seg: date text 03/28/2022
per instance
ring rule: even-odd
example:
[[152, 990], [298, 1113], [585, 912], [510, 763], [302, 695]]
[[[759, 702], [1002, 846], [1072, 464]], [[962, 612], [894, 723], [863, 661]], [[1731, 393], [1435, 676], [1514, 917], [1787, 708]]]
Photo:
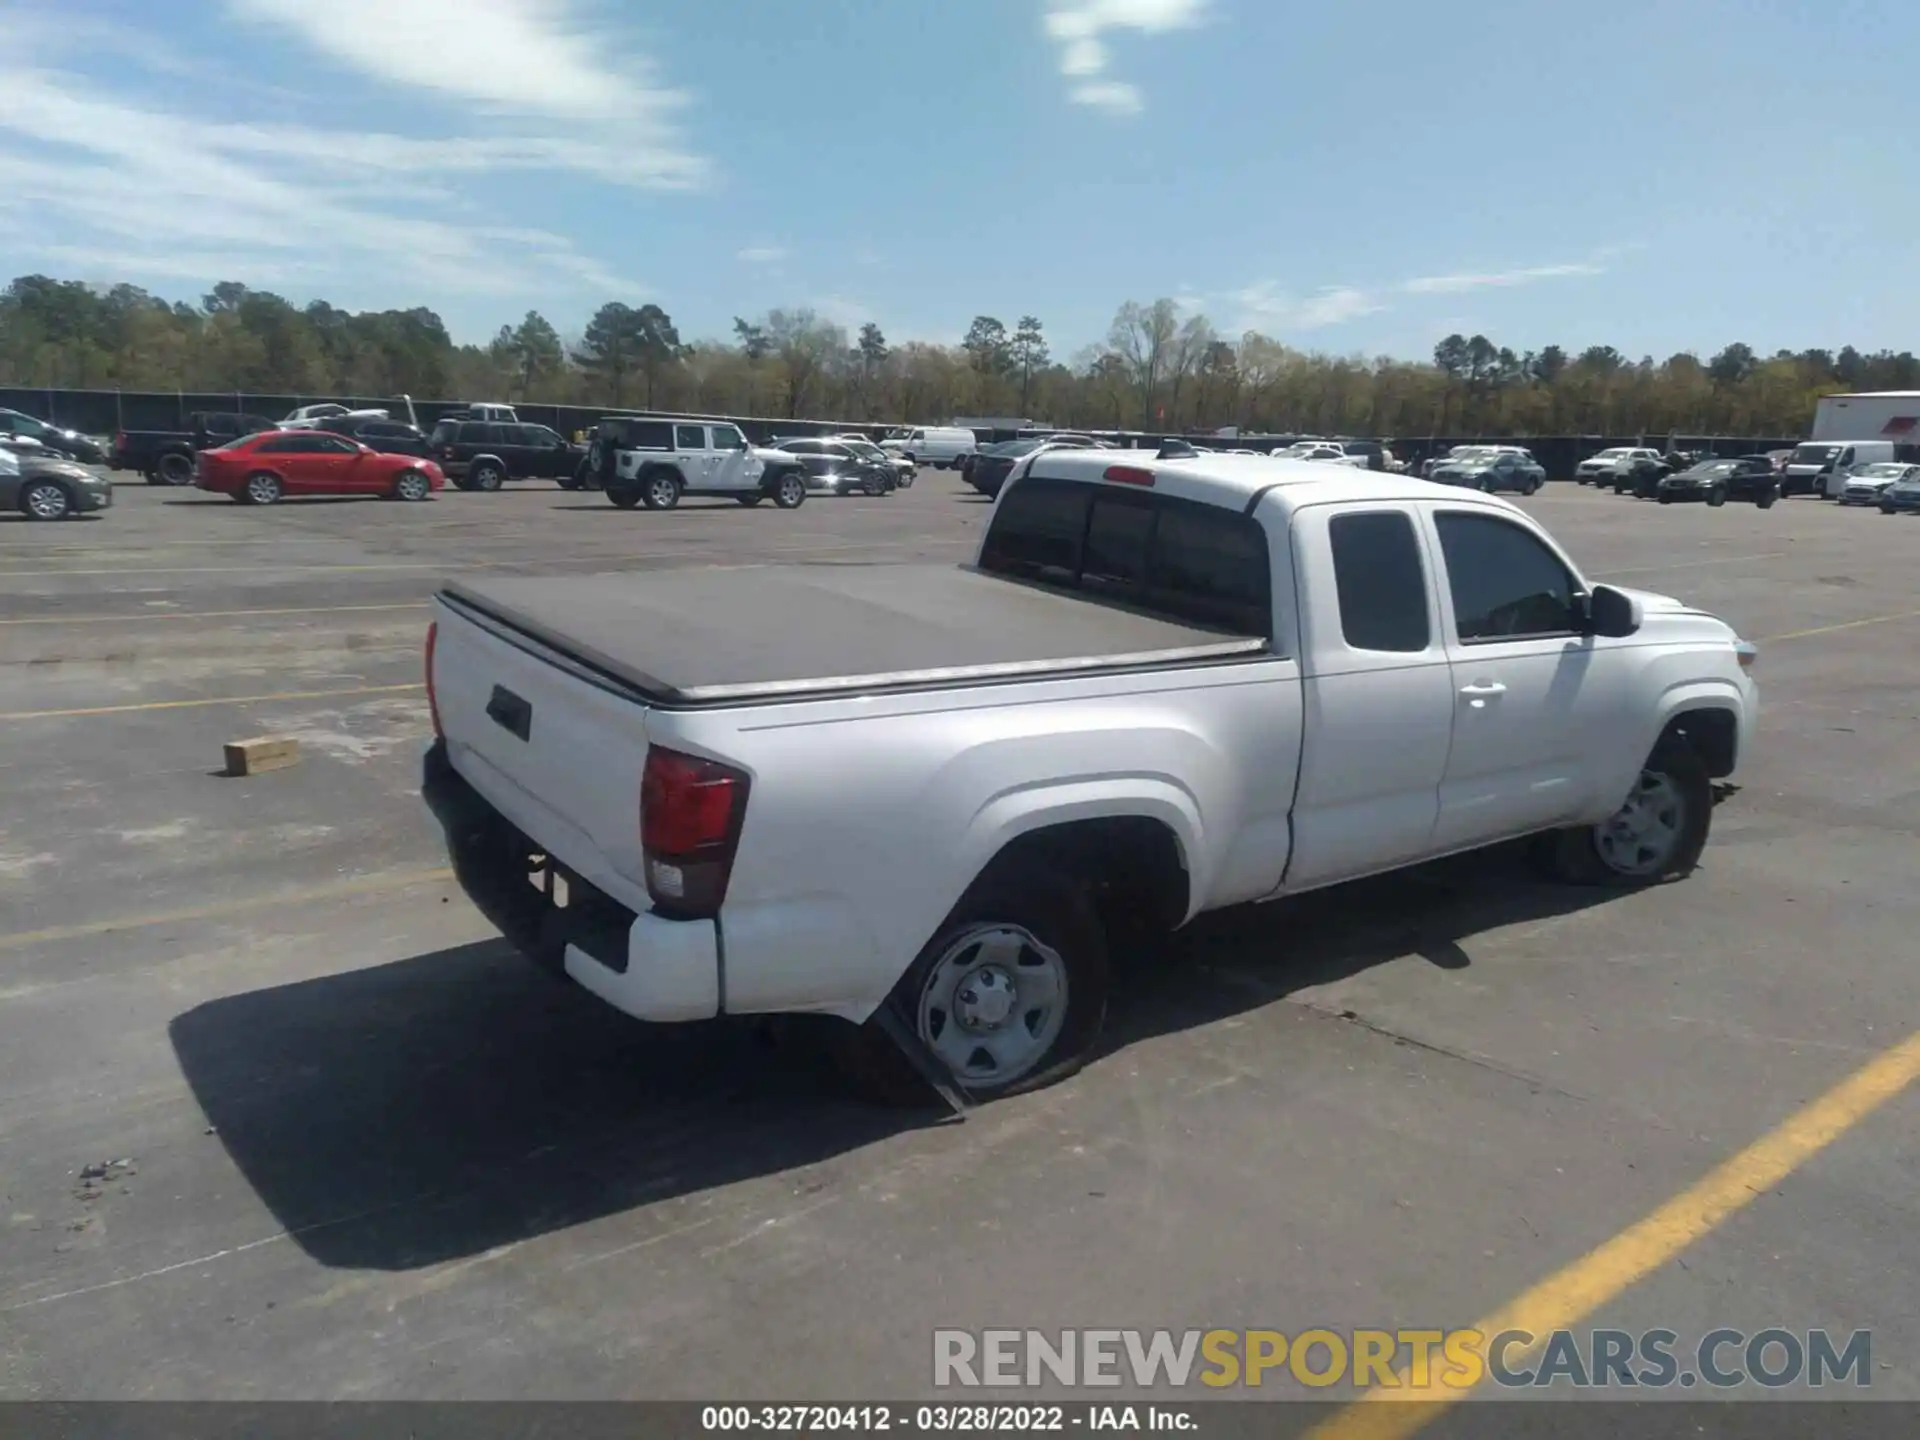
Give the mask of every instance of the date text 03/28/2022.
[[1161, 1405], [1120, 1403], [1075, 1405], [937, 1404], [905, 1405], [872, 1404], [716, 1405], [701, 1408], [701, 1429], [711, 1433], [853, 1431], [919, 1433], [995, 1433], [1136, 1430], [1187, 1432], [1198, 1428], [1189, 1410]]

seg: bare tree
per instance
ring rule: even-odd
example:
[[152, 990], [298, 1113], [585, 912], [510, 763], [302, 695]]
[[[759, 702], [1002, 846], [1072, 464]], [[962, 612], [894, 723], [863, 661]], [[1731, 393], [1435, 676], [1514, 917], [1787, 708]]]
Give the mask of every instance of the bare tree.
[[1138, 395], [1142, 429], [1156, 429], [1155, 397], [1178, 326], [1178, 310], [1173, 300], [1162, 298], [1147, 306], [1131, 301], [1125, 303], [1116, 314], [1109, 333], [1109, 348], [1125, 363]]

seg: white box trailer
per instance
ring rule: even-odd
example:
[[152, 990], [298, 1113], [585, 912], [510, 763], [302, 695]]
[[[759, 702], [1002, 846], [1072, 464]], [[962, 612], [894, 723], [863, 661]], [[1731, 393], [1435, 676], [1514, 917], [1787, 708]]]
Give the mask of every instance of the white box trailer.
[[1920, 446], [1920, 390], [1827, 395], [1818, 399], [1810, 440], [1834, 442], [1877, 440], [1890, 441], [1899, 446]]

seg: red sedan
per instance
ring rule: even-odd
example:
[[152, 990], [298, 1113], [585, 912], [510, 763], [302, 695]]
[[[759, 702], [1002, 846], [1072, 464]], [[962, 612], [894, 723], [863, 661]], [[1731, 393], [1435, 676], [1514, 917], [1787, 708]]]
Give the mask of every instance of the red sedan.
[[365, 495], [417, 501], [445, 488], [445, 475], [433, 461], [414, 456], [382, 453], [341, 436], [314, 430], [267, 430], [198, 453], [193, 483], [199, 488], [228, 495], [242, 504], [273, 504], [284, 497]]

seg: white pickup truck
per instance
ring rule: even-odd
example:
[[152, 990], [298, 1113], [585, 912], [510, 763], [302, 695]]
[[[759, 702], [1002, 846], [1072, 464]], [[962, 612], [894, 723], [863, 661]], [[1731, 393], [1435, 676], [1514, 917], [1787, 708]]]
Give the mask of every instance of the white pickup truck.
[[423, 784], [467, 891], [520, 947], [620, 1009], [649, 1022], [802, 1011], [843, 1017], [865, 1055], [905, 1058], [951, 1097], [984, 1099], [1067, 1074], [1095, 1047], [1106, 1011], [1108, 930], [1125, 919], [1176, 928], [1205, 910], [1280, 897], [1533, 833], [1570, 882], [1644, 884], [1688, 873], [1706, 842], [1716, 788], [1746, 754], [1755, 721], [1754, 651], [1723, 622], [1672, 599], [1591, 583], [1529, 515], [1495, 496], [1320, 464], [1228, 455], [1154, 456], [1046, 449], [1027, 460], [1000, 495], [973, 565], [798, 566], [472, 580], [442, 590], [426, 647], [435, 733]]

